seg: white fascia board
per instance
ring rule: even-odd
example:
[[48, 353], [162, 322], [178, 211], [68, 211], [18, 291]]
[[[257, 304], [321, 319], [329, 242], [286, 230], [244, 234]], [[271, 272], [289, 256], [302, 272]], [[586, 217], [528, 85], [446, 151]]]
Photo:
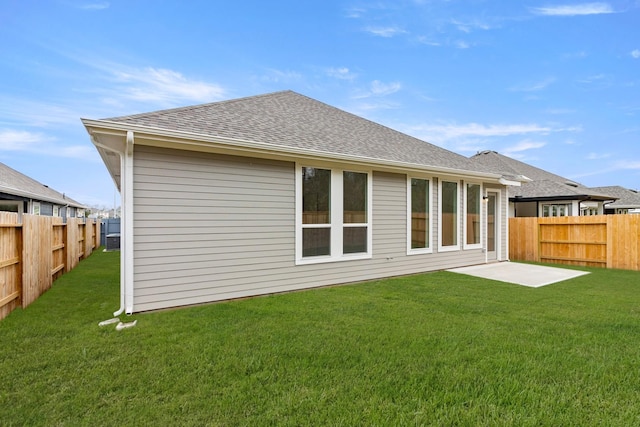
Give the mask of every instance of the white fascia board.
[[275, 159], [293, 161], [301, 158], [339, 162], [356, 163], [369, 166], [373, 166], [378, 170], [400, 171], [404, 173], [411, 172], [428, 172], [466, 178], [471, 177], [500, 183], [502, 175], [493, 173], [472, 171], [459, 169], [378, 159], [366, 157], [327, 152], [233, 138], [220, 137], [180, 131], [175, 131], [125, 123], [100, 120], [81, 119], [90, 134], [95, 133], [118, 134], [125, 136], [127, 131], [133, 131], [136, 135], [136, 145], [145, 145], [169, 148], [178, 148], [199, 151], [226, 151], [230, 154], [252, 154], [257, 157], [264, 157]]
[[507, 179], [503, 177], [502, 176], [499, 180], [499, 183], [503, 185], [520, 187], [521, 185], [521, 181]]

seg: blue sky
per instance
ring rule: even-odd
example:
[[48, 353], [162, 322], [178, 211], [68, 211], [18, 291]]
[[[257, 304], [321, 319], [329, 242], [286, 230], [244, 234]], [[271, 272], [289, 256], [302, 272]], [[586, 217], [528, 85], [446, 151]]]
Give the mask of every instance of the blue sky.
[[79, 119], [102, 118], [247, 96], [290, 89], [467, 156], [482, 150], [494, 150], [590, 186], [618, 185], [640, 189], [640, 0], [625, 0], [604, 2], [554, 1], [411, 0], [375, 1], [206, 1], [0, 0], [0, 161], [84, 203], [109, 207], [115, 202], [113, 184]]

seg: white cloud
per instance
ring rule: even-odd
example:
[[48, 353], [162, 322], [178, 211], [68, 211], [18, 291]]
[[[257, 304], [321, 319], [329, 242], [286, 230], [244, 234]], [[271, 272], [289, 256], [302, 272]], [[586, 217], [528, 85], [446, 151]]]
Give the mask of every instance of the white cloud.
[[159, 102], [171, 104], [184, 101], [209, 102], [222, 99], [225, 93], [224, 89], [218, 85], [196, 80], [190, 80], [178, 72], [167, 69], [148, 67], [140, 69], [114, 70], [113, 74], [119, 84], [123, 84], [123, 95], [130, 99], [145, 102]]
[[2, 129], [0, 132], [0, 151], [32, 151], [41, 143], [50, 141], [52, 139], [39, 132], [31, 132], [22, 130]]
[[469, 43], [465, 41], [459, 40], [454, 43], [455, 47], [459, 49], [466, 49], [470, 48], [470, 44]]
[[50, 137], [42, 133], [11, 129], [0, 129], [0, 151], [13, 152], [20, 152], [50, 156], [81, 159], [88, 160], [99, 161], [97, 153], [90, 144], [85, 145], [65, 146], [58, 144], [56, 138]]
[[510, 89], [513, 91], [517, 91], [530, 92], [539, 91], [544, 89], [555, 82], [557, 78], [550, 77], [543, 80], [533, 83], [525, 85], [514, 87]]
[[598, 153], [592, 152], [587, 155], [586, 159], [591, 160], [598, 160], [605, 159], [611, 157], [611, 154], [607, 153]]
[[487, 125], [474, 123], [466, 124], [425, 124], [417, 126], [405, 127], [405, 132], [432, 143], [446, 147], [455, 151], [465, 152], [482, 150], [497, 143], [497, 139], [511, 137], [524, 136], [526, 139], [502, 151], [515, 158], [520, 152], [541, 147], [547, 143], [533, 139], [554, 133], [567, 132], [577, 132], [583, 130], [579, 127], [566, 127], [566, 128], [547, 126], [536, 124], [495, 124]]
[[366, 27], [365, 31], [377, 36], [388, 38], [393, 37], [397, 35], [406, 33], [406, 31], [400, 28], [396, 27]]
[[616, 168], [613, 170], [640, 170], [640, 161], [639, 161], [622, 160], [622, 161], [615, 162], [613, 167]]
[[110, 3], [105, 1], [106, 2], [98, 2], [83, 4], [79, 6], [80, 9], [89, 10], [102, 10], [106, 9], [110, 7]]
[[565, 108], [550, 108], [545, 110], [545, 113], [556, 115], [562, 115], [571, 114], [576, 112], [576, 110]]
[[371, 84], [371, 94], [378, 96], [382, 96], [389, 95], [398, 91], [401, 89], [401, 84], [398, 82], [393, 82], [386, 84], [378, 80], [374, 80]]
[[360, 99], [374, 97], [380, 97], [390, 95], [399, 91], [402, 87], [401, 83], [399, 82], [384, 83], [378, 80], [375, 80], [371, 82], [369, 89], [365, 91], [361, 91], [352, 97], [354, 99]]
[[435, 41], [434, 42], [431, 38], [427, 38], [426, 36], [419, 36], [415, 38], [416, 42], [429, 46], [442, 46], [442, 43]]
[[524, 140], [512, 146], [506, 148], [501, 151], [508, 156], [528, 150], [541, 148], [545, 146], [547, 142], [540, 142], [528, 140]]
[[576, 131], [580, 128], [555, 128], [533, 124], [512, 124], [484, 125], [476, 123], [470, 123], [461, 125], [454, 124], [448, 125], [425, 125], [419, 126], [416, 130], [432, 133], [438, 135], [443, 139], [447, 140], [464, 137], [501, 137], [514, 135], [533, 134], [541, 134], [545, 135], [553, 132], [568, 131]]
[[332, 68], [327, 69], [327, 74], [328, 76], [342, 80], [353, 80], [358, 76], [349, 70], [350, 69], [346, 67]]
[[562, 56], [566, 59], [572, 60], [573, 59], [583, 59], [590, 55], [585, 51], [583, 51], [585, 50], [571, 53], [569, 53]]
[[600, 2], [594, 2], [592, 3], [587, 3], [568, 5], [562, 5], [534, 8], [530, 9], [536, 14], [550, 16], [570, 16], [587, 15], [606, 14], [615, 13], [612, 7], [608, 3]]
[[635, 59], [639, 59], [640, 57], [640, 49], [635, 49], [629, 54]]
[[[262, 76], [261, 80], [277, 83], [298, 81], [302, 79], [302, 75], [296, 71], [286, 70], [268, 69], [266, 74]], [[220, 89], [221, 90], [219, 99], [223, 99], [224, 90]]]
[[465, 33], [470, 33], [475, 30], [489, 30], [495, 28], [485, 22], [483, 22], [478, 20], [474, 20], [466, 22], [459, 21], [454, 19], [451, 22], [457, 29]]
[[[45, 127], [60, 126], [77, 125], [80, 115], [72, 106], [67, 106], [18, 98], [7, 97], [5, 98], [0, 98], [0, 124], [12, 126]], [[79, 104], [77, 107], [82, 108]]]
[[353, 7], [346, 10], [346, 17], [356, 19], [361, 17], [368, 11], [364, 8], [358, 7]]
[[400, 108], [398, 103], [381, 99], [374, 99], [363, 102], [359, 102], [351, 108], [349, 110], [354, 114], [362, 116], [366, 116], [368, 112], [374, 111], [385, 110], [390, 110]]
[[583, 88], [591, 90], [594, 89], [602, 89], [610, 87], [613, 83], [613, 78], [611, 75], [603, 74], [598, 74], [585, 77], [576, 81], [577, 85]]

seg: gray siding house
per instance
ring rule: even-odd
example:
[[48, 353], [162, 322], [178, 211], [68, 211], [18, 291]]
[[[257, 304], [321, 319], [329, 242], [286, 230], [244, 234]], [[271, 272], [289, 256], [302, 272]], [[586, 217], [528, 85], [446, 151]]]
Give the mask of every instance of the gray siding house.
[[85, 206], [65, 195], [15, 170], [0, 162], [0, 211], [6, 211], [18, 213], [19, 217], [24, 213], [44, 216], [69, 217], [84, 216]]
[[121, 307], [115, 315], [360, 281], [504, 260], [508, 258], [507, 184], [518, 185], [517, 181], [505, 179], [502, 174], [486, 172], [464, 157], [291, 91], [287, 91], [215, 103], [100, 120], [82, 120], [122, 195]]
[[616, 201], [616, 195], [602, 189], [586, 187], [582, 184], [506, 156], [500, 154], [494, 151], [482, 151], [470, 158], [475, 164], [488, 170], [497, 172], [521, 181], [522, 185], [509, 188], [509, 217], [547, 217], [566, 216], [599, 215], [604, 214], [604, 205]]
[[612, 195], [618, 199], [610, 203], [606, 203], [604, 207], [605, 214], [617, 214], [640, 213], [640, 193], [636, 190], [630, 189], [620, 186], [606, 186], [602, 187], [594, 187], [593, 190]]

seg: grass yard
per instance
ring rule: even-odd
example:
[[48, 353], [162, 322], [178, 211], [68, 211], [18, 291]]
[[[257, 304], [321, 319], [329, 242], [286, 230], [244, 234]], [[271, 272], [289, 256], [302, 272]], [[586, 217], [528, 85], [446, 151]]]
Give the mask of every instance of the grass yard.
[[442, 272], [131, 316], [139, 321], [137, 327], [116, 333], [114, 326], [98, 327], [119, 306], [119, 254], [97, 252], [55, 283], [53, 288], [25, 310], [17, 310], [0, 323], [0, 425], [93, 426], [140, 425], [249, 426], [272, 425], [326, 425], [589, 426], [640, 426], [640, 272], [591, 269], [592, 273], [567, 282], [534, 289]]

